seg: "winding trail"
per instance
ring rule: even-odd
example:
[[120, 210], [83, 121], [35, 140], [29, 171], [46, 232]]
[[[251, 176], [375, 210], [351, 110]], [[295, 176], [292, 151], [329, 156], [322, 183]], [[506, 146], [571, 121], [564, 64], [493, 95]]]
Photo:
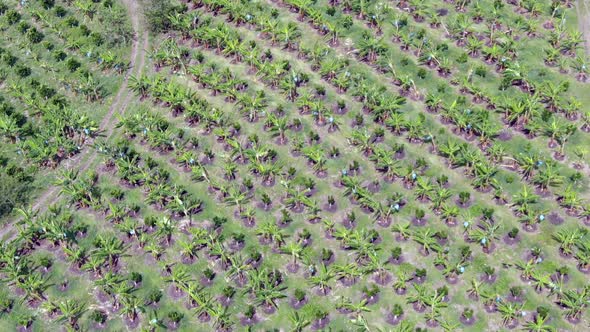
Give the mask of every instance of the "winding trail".
[[587, 55], [590, 55], [590, 5], [589, 0], [576, 0], [576, 6], [577, 16], [579, 28], [583, 36], [585, 49]]
[[[149, 34], [141, 13], [141, 9], [137, 0], [121, 0], [126, 9], [129, 14], [134, 32], [134, 37], [132, 43], [132, 48], [130, 57], [129, 68], [110, 107], [108, 112], [99, 125], [99, 130], [102, 131], [101, 135], [107, 138], [111, 136], [114, 130], [117, 120], [116, 114], [124, 114], [128, 107], [133, 97], [128, 88], [129, 79], [131, 75], [141, 76], [146, 60], [146, 53], [149, 43]], [[87, 144], [86, 148], [79, 154], [73, 158], [66, 160], [63, 166], [70, 169], [77, 169], [81, 172], [85, 171], [93, 164], [97, 157], [96, 151]], [[32, 205], [32, 209], [36, 211], [43, 212], [50, 205], [57, 201], [59, 188], [52, 186], [36, 199], [36, 202]], [[0, 232], [0, 238], [4, 238], [9, 233], [12, 228], [8, 222]]]

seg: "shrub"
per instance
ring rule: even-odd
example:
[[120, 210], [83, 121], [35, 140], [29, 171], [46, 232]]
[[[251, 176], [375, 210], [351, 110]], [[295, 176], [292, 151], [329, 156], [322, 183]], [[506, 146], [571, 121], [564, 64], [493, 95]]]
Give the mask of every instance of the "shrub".
[[45, 268], [48, 268], [52, 266], [53, 262], [51, 258], [47, 256], [41, 256], [43, 257], [39, 258], [39, 265]]
[[274, 19], [278, 18], [279, 14], [280, 14], [278, 10], [276, 8], [272, 8], [271, 11], [271, 17]]
[[0, 292], [0, 317], [1, 317], [3, 313], [7, 313], [11, 311], [13, 307], [14, 303], [14, 299], [9, 298], [7, 293], [2, 292], [1, 294]]
[[19, 325], [27, 328], [31, 326], [35, 320], [35, 316], [32, 316], [34, 315], [24, 313], [17, 316], [17, 321]]
[[87, 37], [93, 32], [85, 25], [83, 24], [79, 26], [80, 32], [81, 32], [83, 36]]
[[15, 73], [21, 78], [25, 78], [31, 75], [31, 69], [24, 65], [20, 64], [18, 65], [17, 65], [15, 69]]
[[393, 259], [399, 259], [401, 257], [402, 253], [402, 248], [400, 247], [396, 247], [392, 249], [391, 250], [391, 255]]
[[231, 286], [226, 286], [222, 291], [223, 296], [227, 298], [232, 298], [236, 292], [235, 288], [234, 288]]
[[44, 37], [44, 35], [39, 31], [35, 28], [31, 28], [27, 31], [26, 35], [28, 40], [32, 43], [36, 44], [42, 41]]
[[148, 294], [147, 299], [149, 303], [159, 303], [163, 295], [162, 293], [163, 292], [158, 289], [155, 289], [151, 291]]
[[21, 14], [14, 10], [10, 10], [6, 12], [6, 18], [9, 25], [13, 25], [20, 21], [21, 19]]
[[15, 165], [10, 164], [10, 165], [4, 167], [0, 167], [0, 217], [3, 217], [11, 213], [15, 206], [24, 205], [28, 200], [30, 191], [32, 189], [32, 182], [33, 180], [31, 174], [34, 174], [34, 169], [26, 170]]
[[403, 315], [404, 313], [403, 307], [402, 306], [398, 304], [394, 304], [392, 308], [391, 313], [394, 317], [399, 317]]
[[542, 318], [546, 318], [548, 316], [550, 309], [545, 306], [538, 306], [536, 309], [537, 314]]
[[509, 231], [508, 236], [513, 239], [516, 238], [519, 232], [519, 229], [515, 227], [513, 228]]
[[18, 24], [16, 28], [19, 33], [23, 34], [27, 32], [31, 27], [28, 23], [23, 21]]
[[425, 269], [416, 269], [415, 272], [415, 277], [419, 278], [423, 278], [427, 276], [427, 270]]
[[141, 274], [137, 272], [131, 272], [130, 276], [130, 280], [134, 282], [134, 283], [138, 283], [142, 282], [143, 278], [142, 274]]
[[203, 273], [204, 277], [208, 280], [213, 280], [214, 276], [215, 278], [215, 273], [212, 269], [208, 268], [203, 271]]
[[479, 76], [483, 78], [485, 78], [487, 74], [487, 68], [485, 66], [481, 65], [476, 67], [474, 73]]
[[64, 7], [60, 6], [56, 6], [54, 10], [56, 16], [62, 18], [60, 17], [65, 17], [67, 15], [67, 11]]
[[463, 64], [467, 62], [468, 61], [468, 57], [467, 53], [463, 53], [455, 60], [459, 63]]
[[168, 317], [172, 323], [176, 324], [185, 317], [183, 316], [185, 315], [177, 311], [173, 311], [169, 313], [168, 312]]
[[106, 322], [107, 316], [103, 311], [99, 310], [93, 310], [90, 314], [90, 320], [98, 324], [102, 324]]
[[94, 32], [92, 32], [89, 37], [90, 37], [90, 41], [93, 45], [97, 46], [101, 46], [104, 42], [104, 38], [98, 33]]
[[49, 9], [53, 8], [55, 4], [55, 0], [42, 0], [40, 1], [44, 9], [48, 10]]
[[428, 73], [427, 73], [426, 69], [422, 68], [419, 68], [417, 72], [417, 76], [421, 79], [425, 79]]
[[48, 41], [44, 41], [42, 44], [45, 49], [49, 51], [52, 51], [54, 49], [55, 45], [52, 43]]
[[80, 68], [81, 64], [80, 62], [73, 58], [69, 58], [66, 62], [66, 67], [70, 72], [74, 72]]
[[416, 209], [415, 212], [415, 218], [418, 220], [422, 220], [425, 216], [425, 211], [421, 209]]
[[254, 316], [256, 312], [254, 307], [250, 305], [244, 313], [244, 316], [248, 318], [248, 319], [252, 319]]
[[295, 300], [299, 302], [303, 301], [306, 295], [306, 294], [303, 290], [299, 289], [296, 289], [294, 292], [294, 296]]
[[56, 95], [56, 90], [43, 84], [41, 84], [41, 85], [37, 87], [37, 90], [40, 95], [45, 99], [49, 99]]
[[342, 27], [346, 29], [350, 29], [353, 25], [353, 20], [351, 16], [349, 15], [344, 15], [340, 20], [340, 22], [339, 22]]
[[77, 27], [79, 24], [79, 22], [75, 17], [71, 16], [64, 20], [64, 23], [69, 27]]
[[462, 315], [465, 319], [469, 320], [474, 317], [474, 313], [473, 309], [469, 308], [465, 308], [463, 311]]
[[469, 201], [471, 196], [470, 192], [460, 192], [459, 195], [459, 200], [461, 204], [465, 204]]

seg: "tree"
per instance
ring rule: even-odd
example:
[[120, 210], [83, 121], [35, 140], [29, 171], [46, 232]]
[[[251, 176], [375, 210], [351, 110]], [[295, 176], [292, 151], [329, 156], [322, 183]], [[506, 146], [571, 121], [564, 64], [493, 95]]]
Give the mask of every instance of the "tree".
[[430, 295], [428, 291], [425, 286], [418, 284], [413, 284], [413, 293], [409, 296], [407, 298], [407, 303], [413, 304], [418, 308], [421, 310], [424, 308], [428, 306], [429, 299]]
[[17, 269], [17, 274], [12, 277], [15, 281], [16, 285], [20, 288], [25, 292], [24, 299], [35, 300], [45, 300], [44, 292], [51, 286], [47, 278], [43, 277], [40, 273], [34, 272], [26, 274], [21, 275], [21, 271], [24, 267], [20, 265], [13, 266]]
[[188, 272], [186, 267], [183, 265], [175, 265], [171, 272], [169, 276], [165, 277], [164, 281], [168, 283], [172, 283], [177, 291], [181, 290], [185, 290], [185, 291], [189, 289], [190, 284], [193, 280]]
[[304, 251], [304, 248], [299, 242], [293, 241], [281, 248], [281, 251], [285, 254], [289, 254], [292, 258], [292, 267], [294, 268], [298, 267], [297, 260], [301, 258]]
[[399, 238], [406, 240], [413, 234], [410, 232], [410, 228], [411, 224], [409, 222], [403, 223], [398, 222], [393, 225], [392, 230], [397, 233], [398, 233]]
[[485, 250], [489, 250], [491, 247], [494, 241], [498, 239], [498, 233], [500, 229], [500, 225], [488, 220], [484, 220], [476, 229], [468, 230], [468, 235], [470, 240], [480, 244]]
[[524, 213], [529, 210], [530, 205], [535, 204], [538, 200], [538, 195], [532, 194], [530, 189], [525, 185], [524, 185], [519, 193], [513, 196], [514, 201], [513, 202], [513, 206], [517, 206], [516, 210], [520, 213]]
[[60, 312], [58, 322], [67, 323], [71, 328], [77, 329], [77, 323], [81, 316], [85, 313], [86, 309], [86, 303], [79, 301], [70, 299], [66, 299], [58, 304], [59, 312]]
[[138, 317], [139, 313], [145, 312], [145, 308], [141, 300], [137, 296], [133, 295], [126, 295], [121, 300], [121, 309], [120, 313], [126, 316], [131, 321], [135, 321]]
[[319, 269], [319, 271], [308, 279], [310, 284], [318, 289], [322, 294], [327, 295], [331, 288], [328, 283], [334, 278], [334, 273], [332, 269], [328, 269], [323, 263]]
[[286, 133], [289, 129], [288, 120], [286, 117], [278, 117], [273, 114], [268, 114], [268, 120], [271, 125], [270, 129], [273, 135], [274, 136], [279, 138], [279, 144], [285, 144], [286, 140]]
[[106, 236], [98, 235], [99, 247], [92, 252], [92, 255], [96, 255], [96, 257], [101, 258], [107, 261], [112, 270], [117, 267], [119, 258], [127, 255], [125, 254], [128, 247], [122, 241], [117, 238], [113, 236]]
[[357, 46], [358, 52], [359, 57], [366, 61], [370, 63], [374, 63], [379, 55], [383, 54], [387, 49], [382, 40], [381, 39], [377, 39], [367, 34], [359, 41]]
[[543, 192], [547, 191], [549, 187], [554, 187], [558, 186], [563, 183], [563, 177], [556, 168], [553, 163], [547, 163], [545, 167], [538, 172], [533, 178], [532, 180]]
[[563, 229], [553, 234], [552, 238], [560, 244], [559, 250], [565, 255], [569, 255], [573, 254], [574, 250], [574, 246], [580, 242], [584, 237], [587, 233], [585, 229], [581, 229], [567, 230]]
[[517, 320], [521, 313], [523, 306], [522, 304], [501, 301], [497, 303], [497, 308], [501, 315], [503, 324], [507, 325], [511, 324]]
[[427, 256], [431, 251], [438, 252], [441, 250], [441, 246], [438, 243], [434, 237], [435, 232], [433, 232], [430, 228], [426, 228], [422, 230], [416, 230], [412, 235], [413, 240], [420, 244], [422, 252]]
[[386, 265], [388, 261], [384, 261], [380, 260], [376, 252], [372, 252], [374, 253], [369, 254], [369, 263], [363, 271], [365, 273], [371, 273], [375, 274], [378, 282], [383, 285], [387, 283], [391, 273], [388, 272], [390, 269], [388, 265]]
[[240, 256], [236, 256], [234, 255], [229, 258], [231, 265], [226, 274], [230, 278], [235, 278], [239, 286], [245, 282], [247, 277], [247, 271], [251, 269], [251, 264]]
[[524, 324], [524, 329], [529, 332], [553, 332], [557, 331], [553, 326], [547, 325], [547, 321], [548, 321], [550, 317], [546, 315], [545, 316], [538, 314], [536, 315], [535, 315], [533, 320], [529, 321]]
[[585, 309], [587, 305], [588, 297], [587, 288], [585, 288], [581, 291], [573, 289], [564, 291], [559, 297], [558, 300], [559, 303], [566, 308], [565, 314], [568, 319], [577, 320]]
[[300, 315], [298, 311], [292, 311], [290, 317], [289, 315], [289, 319], [292, 323], [291, 332], [301, 332], [303, 331], [305, 327], [309, 326], [311, 322], [307, 319], [301, 315]]
[[301, 35], [298, 26], [293, 22], [289, 22], [281, 27], [278, 32], [280, 37], [279, 38], [283, 44], [285, 48], [289, 50], [293, 50], [295, 45], [294, 40], [298, 39]]

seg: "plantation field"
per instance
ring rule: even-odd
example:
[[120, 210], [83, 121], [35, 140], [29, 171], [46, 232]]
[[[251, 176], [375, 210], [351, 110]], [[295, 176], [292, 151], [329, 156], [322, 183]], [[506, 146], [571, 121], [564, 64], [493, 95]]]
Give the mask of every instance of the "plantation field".
[[8, 331], [86, 330], [275, 331], [584, 331], [590, 328], [588, 312], [590, 260], [590, 197], [589, 193], [590, 105], [585, 2], [516, 0], [377, 1], [353, 0], [193, 0], [189, 1], [33, 0], [18, 3], [0, 0], [0, 133], [2, 137], [3, 226], [0, 259], [0, 329]]

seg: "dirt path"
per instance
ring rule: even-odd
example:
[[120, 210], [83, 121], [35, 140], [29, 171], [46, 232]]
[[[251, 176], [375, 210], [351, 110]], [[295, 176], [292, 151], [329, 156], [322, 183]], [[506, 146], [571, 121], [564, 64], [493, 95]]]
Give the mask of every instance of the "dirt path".
[[[149, 35], [144, 23], [143, 18], [140, 14], [141, 9], [136, 1], [132, 0], [122, 0], [130, 15], [132, 26], [135, 36], [132, 42], [132, 48], [130, 58], [130, 67], [108, 111], [99, 126], [103, 136], [107, 138], [111, 136], [115, 127], [116, 119], [115, 114], [123, 114], [126, 110], [133, 96], [127, 89], [129, 78], [132, 74], [139, 76], [142, 72], [145, 64], [146, 52], [149, 42]], [[69, 168], [77, 168], [82, 172], [88, 169], [96, 159], [97, 155], [95, 151], [88, 145], [81, 154], [67, 161], [63, 166]], [[58, 187], [51, 187], [38, 198], [32, 207], [35, 210], [43, 211], [57, 199], [58, 191]]]
[[583, 36], [584, 40], [584, 44], [587, 56], [590, 55], [590, 5], [589, 0], [577, 0], [576, 5], [577, 16], [579, 28]]

